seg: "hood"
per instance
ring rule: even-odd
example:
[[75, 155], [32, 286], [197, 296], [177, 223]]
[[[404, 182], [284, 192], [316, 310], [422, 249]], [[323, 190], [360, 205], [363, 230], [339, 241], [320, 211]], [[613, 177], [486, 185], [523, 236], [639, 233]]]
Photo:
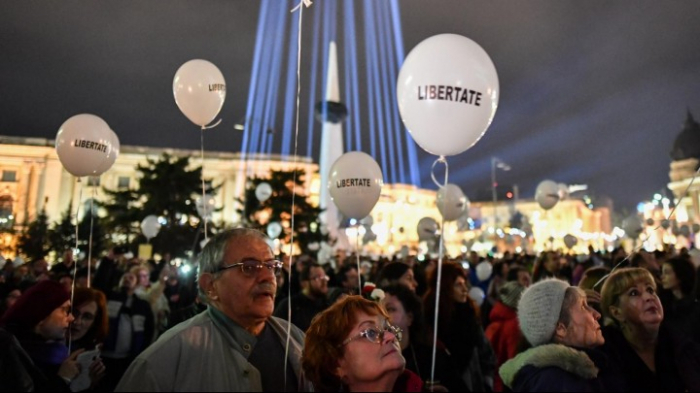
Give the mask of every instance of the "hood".
[[591, 379], [597, 377], [598, 370], [593, 362], [586, 353], [576, 349], [559, 344], [547, 344], [532, 348], [520, 354], [504, 363], [499, 369], [499, 373], [505, 385], [511, 388], [514, 381], [521, 369], [527, 365], [531, 365], [538, 368], [553, 367], [557, 367], [585, 379]]
[[500, 301], [498, 301], [494, 306], [489, 315], [490, 322], [499, 321], [497, 322], [506, 321], [517, 319], [517, 311], [512, 308], [507, 306]]

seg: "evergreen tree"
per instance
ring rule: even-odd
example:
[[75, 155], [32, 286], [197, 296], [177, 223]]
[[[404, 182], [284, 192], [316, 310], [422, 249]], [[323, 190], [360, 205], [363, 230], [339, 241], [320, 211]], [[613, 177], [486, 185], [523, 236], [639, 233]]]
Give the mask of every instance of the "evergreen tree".
[[87, 210], [79, 225], [79, 249], [87, 256], [90, 251], [90, 244], [92, 244], [91, 257], [97, 257], [105, 250], [106, 236], [103, 227], [102, 219], [93, 211]]
[[49, 234], [49, 225], [48, 218], [44, 209], [42, 209], [38, 216], [29, 225], [25, 226], [25, 230], [20, 236], [18, 240], [18, 247], [19, 251], [27, 256], [31, 261], [46, 256], [50, 249]]
[[62, 255], [64, 251], [73, 249], [75, 246], [75, 223], [73, 222], [72, 205], [72, 201], [62, 215], [61, 220], [55, 224], [51, 230], [49, 236], [50, 248], [55, 251], [58, 255]]
[[135, 191], [127, 189], [125, 190], [111, 190], [103, 187], [103, 190], [108, 197], [108, 202], [101, 202], [100, 205], [106, 210], [107, 214], [102, 221], [102, 224], [107, 233], [118, 235], [124, 235], [127, 244], [141, 232], [138, 226], [139, 221], [142, 217], [142, 213], [138, 205], [139, 196]]
[[[292, 198], [295, 183], [298, 190], [303, 190], [305, 173], [302, 169], [291, 170], [291, 171], [271, 170], [269, 178], [251, 178], [245, 191], [245, 200], [239, 200], [243, 207], [239, 212], [242, 216], [246, 225], [257, 228], [266, 233], [265, 227], [271, 222], [278, 222], [285, 228], [278, 238], [283, 242], [289, 243], [292, 233], [288, 230], [291, 226]], [[328, 241], [328, 236], [321, 233], [319, 216], [323, 209], [311, 205], [305, 196], [297, 192], [294, 197], [294, 241], [299, 247], [302, 253], [309, 253], [308, 247], [309, 243]], [[264, 182], [269, 183], [273, 191], [271, 196], [266, 200], [260, 203], [255, 194], [256, 187]]]

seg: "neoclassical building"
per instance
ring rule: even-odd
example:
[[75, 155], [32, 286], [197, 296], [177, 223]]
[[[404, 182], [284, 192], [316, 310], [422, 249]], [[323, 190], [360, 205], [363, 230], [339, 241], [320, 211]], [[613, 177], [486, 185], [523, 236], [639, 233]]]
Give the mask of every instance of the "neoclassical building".
[[[238, 153], [206, 151], [202, 162], [199, 150], [190, 150], [133, 146], [121, 146], [120, 153], [113, 167], [98, 178], [85, 178], [80, 182], [63, 168], [56, 153], [54, 141], [49, 139], [0, 136], [0, 227], [13, 228], [17, 234], [44, 208], [51, 224], [57, 222], [72, 203], [74, 210], [80, 205], [82, 213], [90, 199], [104, 200], [103, 186], [112, 189], [136, 188], [138, 183], [136, 167], [148, 159], [157, 160], [164, 152], [174, 156], [190, 156], [192, 166], [203, 166], [204, 177], [222, 186], [215, 197], [216, 206], [223, 208], [214, 214], [213, 221], [234, 225], [240, 221], [233, 200], [242, 196], [247, 177], [267, 177], [270, 170], [288, 170], [302, 167], [306, 174], [304, 188], [296, 192], [307, 196], [312, 204], [318, 204], [321, 181], [318, 174], [318, 165], [307, 157], [298, 157], [295, 165], [292, 157], [273, 155], [248, 156], [246, 160]], [[598, 249], [611, 245], [610, 211], [606, 208], [589, 209], [582, 201], [574, 199], [562, 201], [550, 211], [543, 211], [532, 198], [514, 201], [500, 201], [495, 205], [490, 201], [472, 203], [468, 213], [482, 226], [466, 230], [455, 222], [445, 223], [444, 236], [448, 252], [455, 256], [470, 249], [489, 250], [495, 245], [501, 251], [539, 251], [550, 248], [564, 248], [563, 237], [569, 233], [580, 238], [575, 250], [583, 252], [589, 243]], [[371, 229], [376, 235], [376, 239], [366, 244], [359, 243], [361, 253], [394, 254], [405, 244], [416, 252], [428, 252], [426, 244], [419, 242], [416, 227], [422, 217], [431, 217], [439, 223], [441, 218], [435, 204], [436, 191], [405, 184], [385, 184], [378, 202], [371, 214], [373, 221]], [[532, 238], [522, 239], [523, 232], [506, 226], [515, 210], [526, 217], [531, 226]], [[6, 231], [0, 238], [0, 251], [6, 256], [15, 256], [16, 236]], [[350, 249], [356, 248], [358, 230], [351, 228], [346, 230]]]

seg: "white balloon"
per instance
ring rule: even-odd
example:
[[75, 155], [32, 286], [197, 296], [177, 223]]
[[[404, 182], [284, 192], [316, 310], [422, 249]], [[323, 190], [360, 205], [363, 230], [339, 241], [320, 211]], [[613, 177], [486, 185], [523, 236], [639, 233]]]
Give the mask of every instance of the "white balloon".
[[216, 66], [208, 61], [200, 59], [194, 59], [185, 63], [177, 70], [173, 82], [173, 93], [177, 105], [184, 115], [195, 124], [203, 127], [212, 122], [222, 108], [226, 94], [226, 85], [222, 74]]
[[111, 166], [106, 164], [112, 155], [113, 133], [105, 121], [99, 117], [91, 114], [78, 114], [65, 121], [61, 126], [56, 137], [55, 146], [58, 157], [64, 168], [70, 173], [77, 177], [88, 176], [99, 176]]
[[275, 239], [279, 237], [282, 232], [282, 227], [280, 223], [278, 222], [270, 222], [267, 226], [267, 234], [270, 238], [271, 239]]
[[443, 217], [445, 221], [452, 221], [456, 220], [468, 210], [468, 200], [459, 186], [449, 183], [445, 187], [441, 187], [437, 193], [436, 202], [438, 210]]
[[372, 157], [363, 152], [353, 151], [342, 155], [332, 165], [328, 182], [329, 192], [333, 201], [340, 211], [347, 217], [359, 220], [367, 216], [375, 206], [380, 196], [383, 183], [383, 176], [380, 167]]
[[159, 232], [161, 225], [158, 220], [158, 218], [154, 215], [149, 215], [142, 220], [141, 225], [141, 229], [144, 236], [149, 240], [157, 236]]
[[436, 238], [439, 227], [438, 223], [433, 218], [429, 217], [424, 217], [419, 220], [417, 227], [417, 230], [419, 241], [428, 240], [433, 240]]
[[319, 250], [320, 246], [318, 242], [311, 242], [313, 243], [309, 243], [308, 246], [307, 245], [309, 251], [315, 251]]
[[255, 190], [255, 195], [257, 199], [261, 202], [263, 202], [270, 198], [272, 194], [272, 188], [270, 184], [266, 182], [263, 182], [258, 185]]
[[485, 294], [482, 288], [478, 287], [479, 286], [475, 286], [470, 289], [469, 293], [469, 297], [476, 302], [477, 305], [480, 306], [483, 304], [485, 298]]
[[625, 232], [628, 237], [635, 239], [642, 233], [643, 229], [643, 223], [641, 218], [637, 215], [633, 214], [624, 219], [622, 224], [622, 228]]
[[403, 122], [418, 145], [431, 154], [448, 156], [458, 154], [472, 147], [484, 134], [492, 122], [498, 105], [499, 87], [498, 77], [494, 64], [483, 48], [469, 38], [453, 34], [441, 34], [426, 39], [413, 48], [404, 61], [397, 80], [397, 96], [399, 109]]
[[558, 188], [558, 192], [559, 200], [564, 200], [568, 199], [569, 196], [568, 187], [565, 183], [559, 183], [557, 184]]
[[535, 194], [535, 198], [538, 203], [543, 209], [548, 210], [552, 208], [556, 205], [559, 200], [559, 189], [558, 184], [550, 180], [543, 180], [537, 187]]
[[484, 281], [488, 280], [491, 276], [493, 271], [493, 267], [490, 262], [484, 261], [477, 264], [476, 269], [476, 274], [479, 281]]
[[114, 164], [119, 155], [120, 149], [120, 142], [118, 137], [114, 131], [110, 129], [110, 137], [111, 147], [110, 152], [105, 159], [102, 164], [98, 166], [97, 171], [99, 173], [103, 173], [110, 169]]
[[573, 247], [577, 244], [578, 240], [576, 237], [570, 234], [566, 234], [563, 240], [567, 248], [571, 249]]
[[215, 200], [213, 196], [205, 193], [204, 198], [198, 197], [195, 202], [195, 206], [197, 210], [199, 216], [202, 218], [210, 219], [215, 209]]

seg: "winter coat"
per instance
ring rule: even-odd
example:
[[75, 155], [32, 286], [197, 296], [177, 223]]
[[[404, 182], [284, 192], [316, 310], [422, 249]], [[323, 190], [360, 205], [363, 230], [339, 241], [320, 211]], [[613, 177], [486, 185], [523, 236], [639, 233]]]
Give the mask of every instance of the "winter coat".
[[[499, 371], [504, 384], [515, 392], [584, 392], [617, 391], [624, 390], [624, 386], [617, 371], [600, 351], [585, 351], [559, 344], [546, 344], [529, 349], [503, 364]], [[600, 375], [600, 369], [606, 370], [605, 375]], [[598, 361], [595, 363], [592, 357]], [[599, 368], [596, 363], [600, 364]]]
[[607, 326], [602, 329], [605, 343], [601, 348], [607, 355], [613, 363], [618, 364], [623, 377], [630, 391], [646, 391], [650, 392], [669, 391], [700, 391], [700, 346], [694, 341], [685, 335], [670, 330], [662, 324], [659, 331], [657, 347], [655, 353], [655, 371], [651, 371], [634, 350], [619, 329], [613, 326]]
[[[518, 322], [516, 310], [498, 301], [495, 305], [490, 314], [490, 318], [491, 322], [487, 328], [485, 334], [495, 352], [498, 368], [508, 360], [516, 356], [518, 349], [518, 345], [522, 337]], [[497, 374], [494, 383], [494, 391], [498, 392], [503, 390], [503, 382]]]

